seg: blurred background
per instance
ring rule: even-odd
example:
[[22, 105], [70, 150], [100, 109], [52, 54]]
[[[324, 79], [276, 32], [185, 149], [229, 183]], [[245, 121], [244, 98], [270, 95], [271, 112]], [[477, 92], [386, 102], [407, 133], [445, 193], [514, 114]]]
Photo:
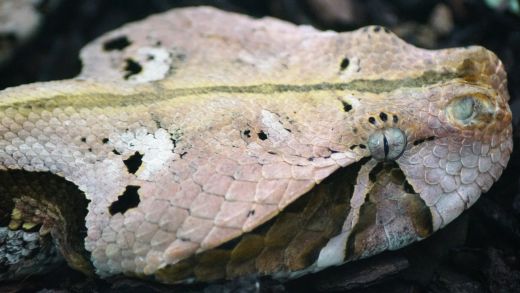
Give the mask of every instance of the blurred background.
[[[396, 0], [392, 1], [376, 0], [215, 0], [211, 1], [191, 0], [0, 0], [0, 89], [32, 82], [71, 78], [80, 72], [79, 50], [93, 39], [128, 22], [139, 20], [149, 15], [178, 7], [201, 5], [209, 5], [257, 17], [272, 16], [298, 24], [307, 24], [323, 30], [348, 31], [367, 25], [377, 24], [387, 27], [407, 41], [418, 46], [431, 49], [473, 45], [481, 45], [495, 52], [504, 63], [508, 74], [514, 122], [514, 153], [500, 181], [469, 210], [443, 230], [426, 240], [398, 251], [385, 253], [370, 259], [335, 268], [285, 284], [263, 281], [259, 287], [267, 292], [302, 291], [375, 292], [520, 292], [520, 132], [518, 128], [520, 121], [520, 0]], [[16, 284], [0, 284], [0, 291], [20, 292], [47, 290], [39, 292], [167, 292], [166, 288], [127, 280], [109, 283], [99, 280], [89, 280], [65, 267], [49, 276], [32, 278]], [[225, 284], [208, 287], [182, 288], [178, 290], [239, 290], [247, 288], [248, 284]]]

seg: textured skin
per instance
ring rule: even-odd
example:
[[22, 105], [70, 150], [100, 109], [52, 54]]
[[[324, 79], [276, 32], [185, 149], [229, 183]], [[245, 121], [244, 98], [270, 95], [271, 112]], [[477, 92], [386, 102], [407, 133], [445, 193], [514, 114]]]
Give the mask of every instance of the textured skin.
[[[85, 196], [89, 201], [84, 242], [78, 241], [82, 217], [62, 216], [78, 206], [49, 194], [34, 203], [44, 215], [53, 210], [63, 211], [36, 219], [14, 203], [25, 195], [16, 188], [0, 197], [11, 207], [0, 216], [12, 231], [35, 226], [47, 227], [69, 265], [86, 272], [93, 270], [102, 277], [118, 274], [153, 276], [162, 283], [230, 278], [253, 273], [290, 277], [403, 246], [420, 239], [446, 225], [487, 191], [505, 168], [512, 149], [511, 122], [504, 68], [494, 54], [481, 47], [473, 47], [431, 51], [412, 47], [381, 27], [368, 27], [349, 33], [320, 32], [310, 27], [299, 27], [269, 18], [258, 20], [209, 8], [189, 8], [168, 12], [116, 30], [91, 43], [82, 51], [83, 71], [77, 79], [20, 86], [0, 92], [0, 168], [7, 174], [19, 169], [29, 177], [37, 171], [63, 178], [80, 189], [70, 197]], [[366, 144], [370, 133], [386, 127], [397, 127], [406, 133], [408, 144], [401, 158], [384, 164], [371, 160]], [[344, 207], [328, 218], [331, 226], [314, 224], [312, 214], [292, 203], [303, 196], [314, 197], [318, 199], [307, 207], [329, 213], [337, 207]], [[278, 241], [269, 227], [280, 227], [279, 238], [300, 226], [317, 234], [300, 246]], [[463, 96], [472, 96], [479, 104], [469, 122], [455, 119], [451, 111]], [[315, 186], [344, 166], [350, 180], [330, 179], [331, 183]], [[261, 256], [274, 242], [285, 260], [277, 264], [275, 256]], [[345, 193], [332, 201], [322, 194], [344, 189]], [[205, 267], [222, 267], [221, 274], [201, 273]], [[277, 224], [277, 215], [287, 217], [293, 225]], [[244, 246], [247, 239], [258, 239], [258, 245]], [[309, 217], [290, 216], [295, 209]], [[13, 184], [3, 179], [0, 185]]]

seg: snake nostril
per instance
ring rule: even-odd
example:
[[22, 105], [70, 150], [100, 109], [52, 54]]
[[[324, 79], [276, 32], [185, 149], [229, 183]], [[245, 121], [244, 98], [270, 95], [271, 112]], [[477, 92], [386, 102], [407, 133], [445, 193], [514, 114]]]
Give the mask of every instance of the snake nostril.
[[398, 159], [402, 154], [406, 146], [407, 141], [405, 133], [399, 128], [391, 127], [393, 128], [389, 128], [378, 130], [371, 134], [368, 140], [368, 147], [370, 151], [373, 158], [379, 161], [394, 160]]

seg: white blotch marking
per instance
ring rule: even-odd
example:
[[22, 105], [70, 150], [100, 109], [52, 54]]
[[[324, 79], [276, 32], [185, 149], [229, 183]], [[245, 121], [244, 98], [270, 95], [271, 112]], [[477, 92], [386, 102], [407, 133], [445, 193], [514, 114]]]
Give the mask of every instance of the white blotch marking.
[[121, 153], [131, 155], [137, 151], [142, 155], [142, 164], [139, 168], [136, 174], [139, 179], [149, 181], [153, 180], [156, 173], [161, 171], [175, 156], [173, 152], [174, 147], [169, 134], [165, 129], [158, 129], [155, 133], [151, 134], [144, 128], [138, 128], [135, 133], [129, 132], [125, 132], [118, 137], [116, 136], [110, 138], [114, 143], [116, 150]]
[[280, 117], [273, 113], [266, 110], [261, 110], [261, 120], [263, 125], [267, 128], [267, 132], [270, 140], [274, 143], [279, 143], [277, 142], [285, 141], [290, 134], [290, 132], [286, 129], [284, 127], [280, 121]]
[[138, 73], [130, 76], [128, 80], [135, 82], [140, 83], [152, 81], [159, 80], [163, 79], [167, 74], [171, 67], [172, 61], [171, 54], [167, 50], [163, 48], [144, 47], [137, 50], [137, 56], [134, 56], [134, 58], [139, 64], [143, 69]]
[[347, 103], [352, 106], [352, 110], [354, 110], [360, 107], [361, 107], [361, 103], [359, 99], [354, 96], [350, 95], [348, 95], [341, 98], [342, 100], [343, 101]]
[[349, 58], [349, 63], [348, 67], [344, 70], [341, 71], [340, 75], [341, 79], [346, 80], [348, 80], [354, 77], [355, 74], [360, 71], [360, 59], [356, 57], [351, 57], [353, 58]]

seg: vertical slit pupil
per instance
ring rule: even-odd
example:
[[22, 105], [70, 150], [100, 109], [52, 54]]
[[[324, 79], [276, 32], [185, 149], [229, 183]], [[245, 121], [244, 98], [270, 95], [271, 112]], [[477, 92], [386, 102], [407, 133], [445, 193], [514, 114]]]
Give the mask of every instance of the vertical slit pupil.
[[389, 151], [389, 146], [388, 141], [386, 137], [387, 136], [383, 136], [384, 148], [385, 159], [388, 155]]

